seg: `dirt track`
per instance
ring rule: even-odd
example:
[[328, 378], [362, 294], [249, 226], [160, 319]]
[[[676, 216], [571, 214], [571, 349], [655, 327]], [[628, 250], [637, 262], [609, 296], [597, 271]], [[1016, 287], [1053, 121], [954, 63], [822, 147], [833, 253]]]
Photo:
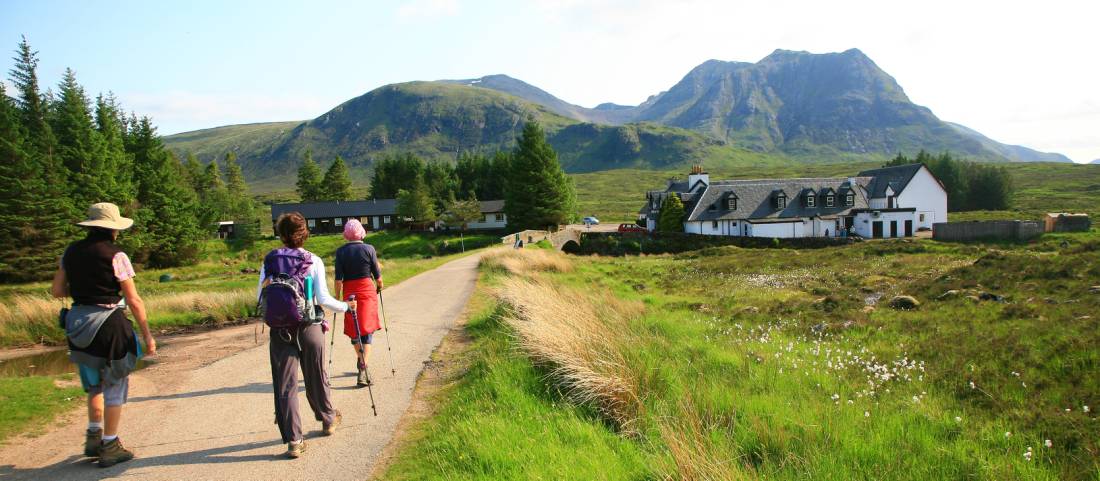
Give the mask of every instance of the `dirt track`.
[[366, 389], [354, 389], [354, 354], [345, 337], [337, 333], [335, 359], [330, 372], [334, 402], [345, 418], [335, 437], [319, 437], [320, 423], [315, 422], [300, 391], [303, 428], [307, 434], [308, 452], [299, 460], [285, 460], [280, 456], [285, 450], [273, 421], [273, 407], [266, 335], [254, 343], [252, 326], [237, 327], [174, 344], [163, 352], [157, 365], [132, 375], [130, 401], [125, 410], [120, 438], [138, 457], [133, 461], [101, 470], [81, 455], [85, 419], [82, 412], [70, 413], [59, 426], [38, 437], [16, 440], [0, 449], [0, 478], [45, 480], [122, 479], [365, 479], [384, 446], [389, 442], [400, 419], [410, 402], [417, 377], [448, 329], [462, 313], [476, 281], [478, 255], [462, 258], [407, 280], [383, 292], [397, 373], [391, 376], [385, 349], [386, 335], [376, 335], [371, 364], [378, 417], [372, 416]]

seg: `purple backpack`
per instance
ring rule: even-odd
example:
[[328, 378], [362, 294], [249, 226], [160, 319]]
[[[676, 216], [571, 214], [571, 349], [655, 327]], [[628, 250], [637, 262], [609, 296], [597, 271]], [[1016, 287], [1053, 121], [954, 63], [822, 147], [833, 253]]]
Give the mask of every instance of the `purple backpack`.
[[274, 329], [285, 328], [297, 328], [300, 324], [312, 322], [312, 293], [307, 291], [307, 280], [312, 262], [312, 255], [305, 250], [293, 249], [282, 247], [269, 252], [264, 259], [265, 280], [260, 295], [258, 309], [266, 324]]

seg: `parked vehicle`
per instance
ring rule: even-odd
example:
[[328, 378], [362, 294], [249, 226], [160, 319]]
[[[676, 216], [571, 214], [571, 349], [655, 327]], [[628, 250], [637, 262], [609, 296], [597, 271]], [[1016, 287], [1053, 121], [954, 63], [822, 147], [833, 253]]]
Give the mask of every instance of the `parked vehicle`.
[[617, 229], [619, 233], [645, 233], [646, 229], [636, 224], [630, 224], [624, 223], [619, 225]]
[[588, 216], [583, 219], [583, 223], [587, 225], [599, 225], [599, 221], [596, 217], [592, 216]]

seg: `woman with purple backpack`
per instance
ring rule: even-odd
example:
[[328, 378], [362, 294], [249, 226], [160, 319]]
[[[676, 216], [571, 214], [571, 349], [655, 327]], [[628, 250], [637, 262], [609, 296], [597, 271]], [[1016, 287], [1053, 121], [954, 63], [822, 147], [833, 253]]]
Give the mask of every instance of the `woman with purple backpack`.
[[341, 413], [333, 407], [324, 361], [324, 332], [329, 328], [322, 315], [318, 316], [313, 312], [320, 307], [337, 312], [344, 312], [355, 307], [332, 297], [327, 288], [324, 265], [321, 259], [302, 247], [310, 235], [305, 220], [300, 213], [292, 212], [280, 216], [275, 222], [275, 230], [285, 246], [267, 253], [260, 271], [259, 299], [265, 322], [272, 328], [269, 345], [276, 419], [282, 439], [289, 446], [285, 455], [289, 458], [298, 458], [306, 449], [298, 413], [297, 376], [300, 364], [306, 389], [306, 397], [317, 421], [321, 421], [324, 435], [332, 435], [342, 420]]

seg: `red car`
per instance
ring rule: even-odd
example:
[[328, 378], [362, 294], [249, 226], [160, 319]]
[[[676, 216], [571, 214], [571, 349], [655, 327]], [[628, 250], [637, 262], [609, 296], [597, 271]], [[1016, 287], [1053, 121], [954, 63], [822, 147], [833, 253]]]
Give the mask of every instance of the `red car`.
[[617, 231], [620, 233], [643, 233], [647, 232], [645, 228], [640, 226], [636, 224], [625, 224], [619, 224]]

